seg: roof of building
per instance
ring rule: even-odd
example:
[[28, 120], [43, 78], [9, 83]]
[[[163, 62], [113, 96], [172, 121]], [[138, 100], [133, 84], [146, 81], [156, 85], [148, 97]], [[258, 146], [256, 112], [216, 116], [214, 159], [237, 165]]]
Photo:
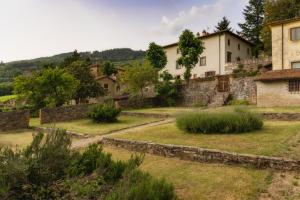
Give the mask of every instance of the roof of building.
[[288, 23], [300, 21], [300, 17], [296, 17], [294, 18], [288, 19], [275, 21], [268, 24], [270, 26], [274, 26]]
[[270, 81], [283, 80], [296, 79], [300, 79], [300, 69], [287, 69], [283, 70], [277, 70], [269, 71], [265, 73], [262, 74], [255, 79], [257, 81]]
[[[232, 36], [237, 38], [245, 42], [246, 43], [250, 44], [248, 45], [253, 45], [253, 43], [252, 43], [239, 35], [234, 33], [233, 32], [228, 30], [223, 30], [225, 31], [221, 31], [217, 32], [204, 35], [198, 37], [198, 38], [203, 39], [212, 37], [225, 34], [226, 33], [232, 35]], [[168, 45], [163, 46], [163, 48], [167, 48], [177, 46], [178, 44], [178, 42], [175, 42], [177, 43], [173, 43]]]
[[100, 76], [102, 77], [97, 77], [96, 80], [101, 80], [106, 78], [112, 80], [113, 82], [117, 82], [118, 81], [113, 78], [109, 76]]

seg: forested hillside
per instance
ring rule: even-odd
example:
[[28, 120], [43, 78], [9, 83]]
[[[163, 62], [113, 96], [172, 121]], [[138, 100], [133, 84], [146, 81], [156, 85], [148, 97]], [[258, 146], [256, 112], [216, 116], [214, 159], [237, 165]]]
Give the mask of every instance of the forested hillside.
[[[28, 60], [17, 61], [5, 63], [0, 63], [0, 82], [10, 82], [15, 77], [21, 74], [31, 73], [31, 72], [40, 68], [45, 65], [50, 64], [57, 64], [61, 62], [66, 58], [72, 55], [74, 53], [72, 52], [65, 53], [56, 55], [49, 57], [45, 57]], [[137, 51], [127, 48], [121, 48], [117, 49], [106, 50], [101, 52], [97, 51], [91, 52], [79, 52], [83, 57], [90, 58], [93, 62], [97, 62], [110, 61], [117, 64], [125, 64], [137, 60], [142, 60], [145, 56], [145, 51]]]

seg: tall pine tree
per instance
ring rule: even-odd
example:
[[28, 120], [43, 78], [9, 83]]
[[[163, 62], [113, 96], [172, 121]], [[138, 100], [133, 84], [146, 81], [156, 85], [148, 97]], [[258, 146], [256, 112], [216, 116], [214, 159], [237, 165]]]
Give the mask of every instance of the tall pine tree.
[[227, 30], [231, 31], [234, 30], [230, 27], [230, 23], [231, 23], [227, 18], [225, 15], [220, 22], [219, 21], [217, 26], [215, 26], [215, 32], [216, 32]]
[[263, 28], [264, 14], [264, 0], [250, 0], [249, 3], [246, 7], [243, 12], [245, 20], [245, 23], [240, 23], [239, 26], [241, 28], [241, 32], [237, 32], [246, 39], [254, 44], [254, 46], [252, 50], [253, 56], [258, 57], [260, 51], [262, 51], [264, 46], [262, 40], [261, 36], [261, 32]]

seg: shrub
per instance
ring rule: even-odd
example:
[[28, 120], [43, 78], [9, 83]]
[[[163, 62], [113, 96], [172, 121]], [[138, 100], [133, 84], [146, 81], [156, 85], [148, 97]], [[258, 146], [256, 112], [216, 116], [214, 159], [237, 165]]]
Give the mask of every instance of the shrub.
[[121, 111], [120, 109], [114, 108], [116, 107], [112, 104], [114, 103], [105, 103], [105, 104], [93, 106], [89, 112], [88, 115], [93, 121], [97, 123], [104, 122], [109, 123], [117, 121], [117, 118]]
[[252, 131], [261, 129], [263, 126], [263, 121], [259, 115], [242, 109], [236, 109], [235, 111], [229, 112], [216, 112], [210, 113], [206, 112], [196, 113], [188, 113], [180, 116], [176, 119], [177, 127], [180, 129], [189, 133], [202, 133], [206, 134], [213, 133], [240, 133]]
[[175, 195], [172, 185], [160, 180], [158, 180], [149, 175], [139, 171], [137, 167], [141, 164], [144, 156], [132, 156], [130, 160], [126, 161], [115, 161], [111, 159], [111, 155], [103, 152], [98, 143], [90, 146], [82, 152], [70, 150], [71, 139], [65, 130], [58, 130], [48, 134], [44, 134], [40, 133], [34, 136], [33, 141], [29, 147], [24, 150], [5, 148], [0, 148], [0, 199], [81, 199], [109, 199], [113, 194], [109, 193], [115, 191], [118, 198], [113, 199], [125, 199], [120, 192], [126, 187], [126, 193], [130, 199], [153, 199], [157, 200], [174, 199]]
[[230, 100], [228, 103], [228, 105], [250, 105], [249, 101], [245, 99], [236, 99], [234, 100]]

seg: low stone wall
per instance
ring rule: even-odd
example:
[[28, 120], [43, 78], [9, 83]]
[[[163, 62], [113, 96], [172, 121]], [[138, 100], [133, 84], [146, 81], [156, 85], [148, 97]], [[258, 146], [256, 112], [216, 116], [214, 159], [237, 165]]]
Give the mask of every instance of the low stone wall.
[[120, 108], [125, 109], [132, 108], [130, 109], [139, 108], [152, 107], [156, 107], [160, 105], [157, 98], [153, 97], [151, 98], [144, 98], [143, 100], [127, 98], [119, 99], [115, 99], [115, 105]]
[[168, 118], [171, 116], [168, 114], [163, 114], [149, 113], [145, 113], [129, 112], [123, 111], [122, 110], [121, 115], [126, 116], [141, 117], [159, 118], [161, 119]]
[[30, 115], [30, 111], [28, 110], [23, 110], [21, 111], [4, 112], [0, 112], [0, 131], [4, 131], [21, 129], [28, 128], [29, 126]]
[[68, 121], [73, 120], [86, 118], [87, 117], [87, 113], [90, 106], [94, 105], [96, 104], [86, 104], [82, 105], [68, 106], [53, 108], [45, 108], [40, 110], [40, 122], [41, 124], [57, 122]]
[[267, 120], [271, 120], [288, 121], [300, 121], [300, 113], [262, 113], [263, 118]]
[[287, 159], [272, 157], [233, 153], [223, 151], [208, 149], [186, 146], [174, 145], [158, 144], [147, 142], [133, 141], [121, 139], [115, 139], [106, 137], [100, 142], [105, 145], [109, 145], [123, 148], [128, 150], [140, 152], [153, 154], [166, 157], [177, 158], [184, 160], [199, 162], [206, 162], [219, 163], [230, 164], [247, 165], [261, 169], [269, 168], [279, 170], [300, 170], [300, 161], [291, 160]]

